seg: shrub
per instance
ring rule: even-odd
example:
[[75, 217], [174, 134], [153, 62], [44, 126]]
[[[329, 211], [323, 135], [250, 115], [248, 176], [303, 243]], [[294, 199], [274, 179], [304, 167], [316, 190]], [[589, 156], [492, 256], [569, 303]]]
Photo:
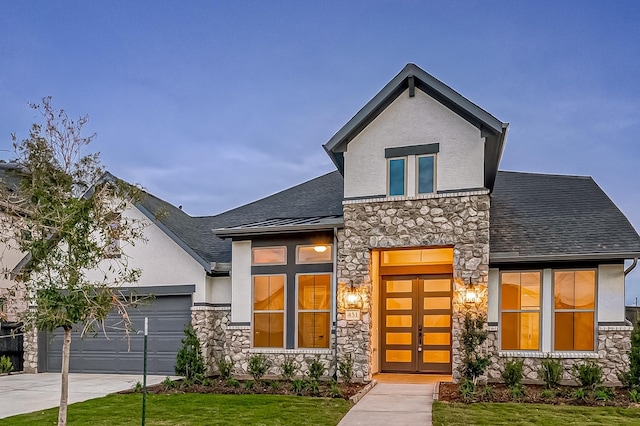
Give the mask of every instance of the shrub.
[[331, 383], [330, 392], [329, 392], [331, 397], [334, 398], [340, 398], [343, 396], [338, 384], [334, 379]]
[[274, 380], [269, 383], [269, 388], [275, 392], [277, 392], [280, 388], [280, 382], [276, 381], [278, 380]]
[[320, 389], [319, 383], [317, 380], [313, 379], [309, 379], [305, 380], [304, 385], [305, 388], [311, 393], [315, 395], [319, 393]]
[[464, 379], [461, 384], [460, 387], [460, 394], [463, 399], [465, 402], [469, 402], [472, 398], [473, 397], [475, 392], [476, 386], [472, 380]]
[[612, 389], [608, 387], [600, 387], [602, 388], [598, 388], [595, 392], [595, 396], [596, 400], [607, 401], [611, 401], [614, 397], [614, 393]]
[[246, 391], [252, 391], [254, 387], [254, 381], [248, 380], [244, 382], [244, 387]]
[[547, 399], [554, 398], [556, 397], [556, 393], [554, 389], [547, 388], [547, 389], [542, 390], [541, 395], [542, 398]]
[[182, 346], [178, 352], [175, 367], [175, 371], [176, 375], [184, 377], [187, 382], [197, 381], [201, 380], [204, 376], [205, 367], [203, 358], [201, 353], [200, 344], [195, 331], [190, 323], [184, 329], [185, 338], [182, 341]]
[[231, 378], [233, 369], [233, 362], [229, 360], [228, 362], [225, 358], [221, 358], [216, 361], [216, 363], [220, 376], [221, 379], [227, 380]]
[[502, 377], [508, 387], [511, 388], [520, 386], [521, 381], [524, 362], [523, 360], [509, 360], [505, 365], [504, 371], [502, 373]]
[[573, 397], [580, 400], [585, 400], [587, 396], [587, 391], [586, 393], [585, 389], [579, 388], [580, 389], [576, 389], [573, 393]]
[[292, 385], [293, 385], [293, 389], [296, 394], [301, 394], [305, 386], [305, 381], [301, 379], [295, 379], [297, 380], [293, 380]]
[[542, 360], [540, 369], [538, 371], [538, 377], [543, 380], [547, 389], [552, 389], [557, 387], [562, 379], [563, 371], [563, 367], [560, 361], [548, 357]]
[[314, 360], [309, 363], [308, 370], [307, 374], [312, 380], [317, 381], [324, 375], [326, 369], [323, 363], [322, 363], [317, 356]]
[[166, 390], [171, 389], [177, 386], [177, 384], [167, 376], [161, 383], [162, 387]]
[[338, 366], [339, 373], [341, 378], [347, 383], [351, 383], [353, 376], [353, 360], [351, 354], [347, 353], [343, 359], [339, 361]]
[[268, 367], [267, 357], [263, 354], [254, 354], [249, 358], [248, 365], [248, 372], [257, 382], [266, 374]]
[[630, 402], [635, 403], [640, 403], [640, 391], [637, 389], [635, 388], [630, 390], [628, 395], [629, 395]]
[[601, 369], [599, 365], [592, 361], [587, 361], [581, 364], [577, 364], [573, 366], [573, 372], [576, 379], [581, 386], [593, 390], [602, 383], [603, 379], [603, 374]]
[[282, 373], [281, 371], [281, 376], [283, 380], [290, 381], [297, 375], [298, 370], [294, 360], [290, 358], [286, 358], [281, 366]]
[[631, 389], [640, 385], [640, 320], [638, 320], [634, 326], [631, 336], [631, 347], [629, 355], [629, 370], [618, 374], [618, 378], [624, 386]]
[[139, 381], [137, 381], [133, 388], [133, 392], [138, 393], [143, 391], [143, 386], [141, 382]]
[[1, 356], [0, 359], [0, 373], [9, 373], [13, 371], [14, 367], [11, 360], [8, 356]]
[[462, 374], [465, 379], [472, 381], [475, 386], [479, 377], [483, 375], [489, 364], [490, 360], [488, 356], [481, 356], [480, 349], [487, 338], [488, 334], [484, 327], [485, 319], [483, 315], [474, 316], [468, 311], [465, 316], [462, 334], [462, 347], [463, 351]]
[[489, 385], [486, 385], [483, 390], [482, 393], [483, 398], [487, 401], [489, 401], [492, 399], [493, 395], [493, 387]]
[[518, 384], [511, 387], [509, 387], [509, 393], [512, 399], [518, 399], [525, 396], [525, 391], [524, 387], [520, 384]]
[[233, 388], [237, 388], [240, 386], [240, 382], [237, 379], [233, 378], [229, 378], [226, 383], [228, 384], [226, 385]]

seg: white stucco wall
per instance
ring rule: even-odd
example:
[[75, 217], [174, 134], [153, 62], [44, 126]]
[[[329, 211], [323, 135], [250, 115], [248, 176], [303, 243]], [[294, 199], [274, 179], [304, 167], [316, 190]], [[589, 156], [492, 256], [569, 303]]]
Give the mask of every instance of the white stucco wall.
[[232, 281], [231, 277], [207, 277], [207, 286], [208, 290], [206, 296], [206, 302], [217, 304], [230, 304], [232, 299]]
[[614, 265], [600, 265], [598, 268], [597, 280], [598, 284], [597, 292], [597, 310], [598, 322], [623, 322], [625, 319], [625, 290], [624, 267], [623, 263]]
[[234, 241], [232, 244], [232, 251], [231, 292], [231, 319], [232, 323], [247, 323], [251, 322], [251, 301], [252, 297], [251, 282], [251, 241]]
[[[194, 302], [206, 302], [206, 292], [205, 288], [206, 274], [204, 267], [193, 258], [156, 225], [152, 222], [137, 209], [133, 208], [125, 211], [124, 216], [137, 220], [145, 221], [148, 225], [144, 230], [144, 236], [147, 241], [140, 241], [133, 245], [122, 244], [121, 248], [123, 253], [128, 257], [128, 263], [130, 268], [137, 268], [142, 271], [140, 279], [136, 285], [140, 287], [191, 284], [196, 285], [196, 292], [194, 296]], [[108, 270], [109, 263], [113, 261], [107, 259], [102, 262], [101, 268], [103, 272]], [[99, 279], [99, 270], [89, 274]]]
[[[410, 98], [407, 90], [402, 94], [356, 137], [350, 142], [344, 155], [344, 181], [345, 197], [360, 197], [386, 194], [387, 170], [387, 162], [384, 152], [385, 148], [440, 143], [440, 149], [436, 162], [436, 190], [457, 190], [483, 187], [484, 159], [484, 142], [478, 129], [431, 97], [416, 88], [415, 97]], [[415, 173], [408, 176], [414, 188]], [[409, 191], [408, 196], [414, 195]]]
[[487, 322], [492, 323], [499, 322], [500, 300], [500, 289], [499, 285], [500, 277], [500, 272], [498, 268], [489, 268], [487, 291], [488, 295], [487, 306], [488, 311], [487, 314]]

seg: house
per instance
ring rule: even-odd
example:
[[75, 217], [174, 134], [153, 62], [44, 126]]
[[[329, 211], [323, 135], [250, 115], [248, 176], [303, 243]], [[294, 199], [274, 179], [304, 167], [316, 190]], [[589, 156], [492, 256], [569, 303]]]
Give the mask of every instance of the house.
[[[486, 316], [489, 338], [484, 349], [491, 357], [488, 379], [497, 379], [507, 359], [524, 359], [526, 377], [534, 379], [541, 359], [548, 356], [561, 360], [567, 375], [574, 363], [590, 358], [602, 366], [607, 382], [617, 382], [616, 373], [627, 367], [631, 328], [624, 316], [625, 260], [640, 258], [640, 236], [607, 195], [588, 177], [498, 171], [509, 126], [413, 64], [409, 64], [323, 146], [337, 170], [268, 197], [215, 216], [193, 217], [151, 195], [130, 213], [144, 216], [152, 223], [147, 246], [136, 246], [129, 256], [143, 271], [141, 285], [169, 302], [154, 308], [159, 342], [165, 329], [190, 319], [199, 335], [210, 372], [215, 371], [215, 360], [222, 357], [233, 361], [236, 374], [246, 374], [249, 357], [265, 353], [271, 362], [269, 374], [277, 374], [284, 359], [294, 359], [303, 373], [311, 360], [318, 358], [333, 372], [339, 360], [352, 356], [356, 378], [367, 379], [378, 372], [451, 374], [457, 380], [461, 363], [460, 336], [464, 316], [469, 309]], [[104, 343], [93, 362], [104, 370], [118, 370], [130, 356]], [[37, 346], [40, 353], [36, 368], [40, 372], [50, 352], [41, 338]], [[97, 352], [88, 346], [76, 349], [77, 358], [90, 358]], [[72, 364], [72, 371], [94, 371]], [[176, 342], [176, 332], [164, 341]]]

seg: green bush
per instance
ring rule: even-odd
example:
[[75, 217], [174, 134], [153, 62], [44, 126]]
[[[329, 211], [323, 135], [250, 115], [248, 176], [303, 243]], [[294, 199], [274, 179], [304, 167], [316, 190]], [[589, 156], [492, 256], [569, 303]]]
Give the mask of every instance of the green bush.
[[542, 360], [540, 369], [538, 371], [538, 377], [543, 380], [547, 389], [553, 389], [557, 387], [562, 379], [563, 371], [563, 367], [560, 361], [548, 357]]
[[584, 388], [579, 388], [573, 391], [573, 397], [580, 400], [585, 400], [587, 397], [587, 393]]
[[290, 358], [286, 358], [283, 362], [281, 366], [281, 376], [283, 380], [290, 381], [297, 375], [298, 370], [296, 365], [294, 359]]
[[504, 371], [502, 373], [502, 377], [506, 385], [510, 388], [516, 387], [520, 386], [522, 376], [524, 361], [522, 360], [509, 360], [505, 365]]
[[8, 356], [1, 356], [0, 359], [0, 373], [9, 373], [13, 371], [14, 367], [11, 360]]
[[347, 353], [344, 358], [339, 361], [338, 366], [338, 370], [342, 379], [347, 383], [351, 383], [353, 378], [353, 360], [351, 354]]
[[254, 387], [254, 383], [256, 382], [249, 380], [248, 380], [244, 382], [244, 387], [246, 391], [252, 391]]
[[462, 371], [461, 371], [464, 378], [472, 381], [475, 386], [479, 377], [483, 375], [489, 364], [490, 360], [488, 356], [482, 356], [479, 350], [488, 337], [488, 332], [484, 329], [485, 317], [479, 314], [474, 316], [468, 311], [465, 316], [462, 334], [462, 348], [463, 352]]
[[227, 383], [227, 386], [235, 388], [237, 388], [240, 386], [240, 382], [237, 379], [233, 378], [229, 378], [226, 383]]
[[471, 401], [475, 393], [476, 387], [475, 383], [471, 380], [467, 379], [464, 379], [461, 384], [460, 387], [460, 394], [462, 398], [465, 402], [467, 402]]
[[330, 392], [330, 396], [333, 398], [342, 398], [342, 393], [338, 384], [334, 379], [331, 383]]
[[166, 390], [172, 389], [173, 388], [177, 386], [176, 382], [170, 379], [171, 378], [167, 376], [161, 383], [162, 387]]
[[263, 354], [254, 354], [249, 358], [248, 365], [248, 371], [251, 376], [257, 381], [261, 380], [266, 373], [268, 368], [268, 362], [266, 356]]
[[628, 395], [631, 403], [640, 403], [640, 391], [637, 389], [635, 388], [630, 390]]
[[630, 389], [640, 386], [640, 320], [638, 320], [634, 326], [631, 336], [631, 347], [629, 355], [629, 370], [618, 374], [618, 378], [624, 386]]
[[316, 380], [311, 378], [306, 380], [305, 379], [304, 385], [305, 389], [309, 391], [311, 393], [315, 395], [319, 393], [320, 389], [319, 382]]
[[307, 374], [312, 380], [319, 381], [320, 377], [324, 375], [326, 369], [323, 363], [322, 363], [317, 356], [313, 361], [310, 362], [308, 366], [308, 370]]
[[277, 392], [280, 388], [280, 382], [276, 380], [274, 380], [269, 383], [269, 385], [270, 389], [275, 392]]
[[195, 331], [190, 323], [184, 329], [185, 338], [182, 341], [182, 346], [178, 352], [175, 367], [175, 371], [176, 375], [184, 377], [186, 382], [200, 381], [204, 378], [205, 366], [200, 347], [200, 343]]
[[305, 381], [301, 379], [294, 379], [292, 383], [294, 392], [297, 394], [301, 394], [305, 387]]
[[525, 396], [525, 390], [522, 384], [518, 384], [511, 387], [509, 387], [509, 393], [512, 399], [518, 399]]
[[548, 388], [543, 390], [542, 389], [541, 396], [544, 399], [556, 398], [556, 393], [554, 389]]
[[596, 400], [607, 401], [611, 401], [614, 397], [614, 393], [612, 389], [608, 387], [599, 387], [595, 392], [595, 396]]
[[216, 361], [216, 363], [221, 380], [222, 379], [227, 380], [232, 377], [233, 366], [233, 362], [229, 360], [228, 362], [225, 358], [221, 358]]
[[574, 376], [578, 382], [581, 386], [589, 389], [594, 390], [602, 383], [603, 379], [603, 375], [601, 367], [593, 361], [589, 360], [581, 364], [577, 364], [573, 366], [573, 370]]

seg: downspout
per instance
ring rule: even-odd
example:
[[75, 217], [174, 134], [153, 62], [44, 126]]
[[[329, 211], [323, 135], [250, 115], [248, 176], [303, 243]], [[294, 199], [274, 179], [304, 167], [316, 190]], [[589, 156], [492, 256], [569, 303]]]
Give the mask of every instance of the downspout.
[[633, 259], [633, 263], [624, 271], [624, 276], [626, 277], [637, 265], [638, 261], [638, 257], [637, 257]]
[[333, 379], [337, 381], [338, 377], [337, 373], [338, 371], [337, 337], [337, 254], [338, 250], [337, 245], [337, 229], [338, 228], [334, 227], [333, 256], [333, 278], [332, 283], [333, 305], [333, 320], [332, 331], [334, 339], [334, 361], [333, 359], [334, 368]]

